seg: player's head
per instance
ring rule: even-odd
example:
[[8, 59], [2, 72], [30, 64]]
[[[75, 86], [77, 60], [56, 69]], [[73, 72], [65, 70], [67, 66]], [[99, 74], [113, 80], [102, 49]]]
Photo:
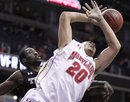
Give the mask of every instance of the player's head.
[[96, 51], [96, 47], [94, 42], [90, 41], [85, 41], [87, 42], [83, 42], [85, 52], [88, 56], [93, 57]]
[[41, 62], [41, 58], [36, 50], [32, 48], [24, 48], [26, 49], [22, 49], [19, 54], [19, 59], [21, 63], [25, 66], [29, 68], [36, 68], [40, 66]]

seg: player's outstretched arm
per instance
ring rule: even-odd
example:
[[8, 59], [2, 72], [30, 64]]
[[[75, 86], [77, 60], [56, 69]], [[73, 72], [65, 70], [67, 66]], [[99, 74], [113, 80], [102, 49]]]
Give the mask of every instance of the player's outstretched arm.
[[71, 23], [76, 22], [87, 22], [87, 16], [84, 14], [76, 12], [70, 12], [64, 11], [60, 16], [59, 20], [59, 24], [58, 37], [58, 46], [59, 48], [63, 48], [65, 46], [70, 42], [71, 42], [72, 38], [72, 32]]
[[100, 73], [102, 71], [111, 64], [111, 63], [119, 52], [121, 47], [121, 45], [114, 32], [110, 27], [103, 17], [102, 15], [99, 23], [99, 25], [100, 27], [104, 33], [105, 37], [108, 47], [103, 50], [100, 54], [95, 60], [96, 64], [96, 74]]
[[23, 82], [23, 77], [20, 71], [17, 71], [15, 72], [6, 80], [2, 83], [0, 85], [0, 95], [3, 95], [7, 93], [16, 87], [16, 86], [19, 82], [20, 79], [21, 83]]
[[[83, 102], [87, 100], [89, 101], [90, 100], [101, 102], [108, 102], [108, 101], [114, 92], [114, 91], [111, 85], [106, 81], [104, 81], [94, 80], [91, 85], [89, 89], [86, 91], [84, 96], [81, 102]], [[93, 98], [94, 97], [96, 98]]]
[[[72, 32], [71, 23], [76, 22], [88, 22], [93, 24], [98, 25], [96, 20], [91, 18], [87, 16], [85, 15], [87, 14], [76, 12], [70, 12], [64, 11], [60, 16], [59, 20], [59, 24], [58, 37], [58, 47], [61, 48], [62, 48], [68, 44], [72, 39]], [[102, 4], [99, 8], [100, 8], [102, 12], [103, 11], [107, 8], [105, 6], [103, 9]]]
[[114, 92], [114, 90], [110, 84], [109, 82], [105, 81], [93, 80], [92, 85], [90, 87], [92, 86], [93, 89], [94, 87], [99, 85], [100, 87], [100, 85], [103, 86], [106, 91], [107, 94], [111, 96]]
[[115, 34], [103, 17], [101, 12], [96, 2], [97, 1], [91, 0], [92, 8], [89, 8], [91, 7], [87, 4], [85, 4], [86, 6], [84, 10], [85, 10], [87, 18], [88, 17], [94, 19], [97, 21], [98, 25], [102, 30], [104, 33], [106, 41], [108, 45], [108, 47], [103, 50], [100, 54], [95, 60], [96, 66], [96, 71], [95, 75], [96, 75], [102, 71], [107, 67], [109, 66], [107, 65], [111, 65], [110, 64], [116, 56], [118, 53], [121, 47], [121, 45], [117, 38]]

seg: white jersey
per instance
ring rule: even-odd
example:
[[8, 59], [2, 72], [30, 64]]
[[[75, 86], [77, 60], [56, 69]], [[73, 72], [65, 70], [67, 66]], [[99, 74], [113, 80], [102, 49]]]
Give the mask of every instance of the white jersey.
[[40, 95], [42, 95], [41, 90], [40, 88], [33, 88], [27, 91], [27, 92], [21, 100], [20, 102], [47, 102], [45, 101], [44, 101], [43, 97]]
[[80, 43], [74, 40], [72, 40], [69, 44], [62, 49], [58, 49], [54, 52], [54, 56], [50, 58], [46, 66], [45, 65], [45, 69], [41, 69], [39, 72], [38, 76], [36, 78], [36, 86], [42, 88], [43, 94], [43, 96], [46, 101], [47, 102], [77, 102], [81, 100], [87, 88], [89, 88], [90, 85], [93, 79], [93, 76], [95, 68], [95, 62], [94, 62], [92, 57], [87, 56], [84, 50], [84, 44], [82, 43]]

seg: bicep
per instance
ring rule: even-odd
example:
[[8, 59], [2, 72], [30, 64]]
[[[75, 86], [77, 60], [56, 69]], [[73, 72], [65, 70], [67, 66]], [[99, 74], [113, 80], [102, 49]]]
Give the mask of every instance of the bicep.
[[2, 83], [0, 85], [0, 95], [6, 94], [6, 93], [10, 91], [16, 87], [17, 83], [14, 79], [15, 75], [15, 73], [13, 73], [9, 78]]
[[19, 79], [23, 79], [22, 75], [20, 71], [17, 71], [15, 72], [6, 80], [2, 83], [0, 85], [0, 95], [6, 94], [8, 92], [15, 88], [17, 84]]
[[71, 26], [70, 21], [67, 17], [67, 14], [63, 13], [62, 13], [60, 17], [59, 24], [58, 37], [58, 47], [61, 48], [63, 47], [67, 44], [72, 40], [72, 30]]
[[5, 82], [4, 80], [4, 82], [0, 84], [0, 95], [2, 95], [8, 93], [10, 91], [16, 87], [14, 86], [16, 86], [14, 82], [6, 80]]
[[100, 73], [101, 72], [107, 67], [108, 67], [116, 56], [117, 54], [117, 52], [110, 47], [108, 47], [102, 51], [100, 55], [96, 58], [95, 57], [96, 69], [96, 74]]
[[22, 75], [20, 71], [18, 71], [20, 70], [16, 71], [5, 81], [11, 82], [9, 83], [15, 84], [19, 83], [19, 80], [23, 81], [24, 80]]

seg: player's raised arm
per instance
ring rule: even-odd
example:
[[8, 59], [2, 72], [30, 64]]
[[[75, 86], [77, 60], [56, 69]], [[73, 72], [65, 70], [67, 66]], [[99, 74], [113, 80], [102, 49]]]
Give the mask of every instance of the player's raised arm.
[[121, 47], [121, 45], [112, 29], [110, 27], [103, 17], [101, 12], [96, 2], [91, 0], [91, 3], [93, 8], [91, 9], [89, 9], [88, 4], [86, 4], [86, 8], [87, 16], [96, 20], [97, 20], [99, 26], [102, 30], [104, 33], [106, 41], [108, 45], [108, 47], [103, 50], [100, 54], [95, 60], [96, 66], [96, 74], [100, 73], [102, 71], [107, 67], [109, 66], [107, 65], [111, 65], [110, 64], [116, 56], [118, 53]]
[[[76, 22], [88, 22], [93, 24], [96, 25], [98, 24], [97, 21], [93, 19], [88, 17], [88, 16], [85, 15], [87, 14], [76, 12], [70, 12], [64, 11], [60, 16], [59, 23], [58, 38], [58, 48], [62, 48], [68, 44], [72, 39], [72, 32], [71, 23]], [[104, 11], [106, 8], [105, 6], [103, 9], [102, 5], [98, 7], [102, 10], [100, 11]]]
[[61, 48], [62, 48], [69, 43], [72, 39], [72, 32], [71, 23], [73, 22], [80, 21], [85, 22], [86, 18], [87, 18], [85, 14], [83, 14], [75, 12], [68, 12], [64, 11], [60, 16], [59, 23], [58, 38], [58, 47]]
[[72, 32], [71, 23], [76, 22], [87, 22], [91, 21], [92, 23], [92, 18], [91, 20], [87, 18], [89, 17], [86, 16], [86, 14], [75, 12], [68, 12], [64, 11], [60, 16], [59, 23], [58, 38], [58, 47], [61, 48], [62, 48], [68, 44], [72, 39]]

